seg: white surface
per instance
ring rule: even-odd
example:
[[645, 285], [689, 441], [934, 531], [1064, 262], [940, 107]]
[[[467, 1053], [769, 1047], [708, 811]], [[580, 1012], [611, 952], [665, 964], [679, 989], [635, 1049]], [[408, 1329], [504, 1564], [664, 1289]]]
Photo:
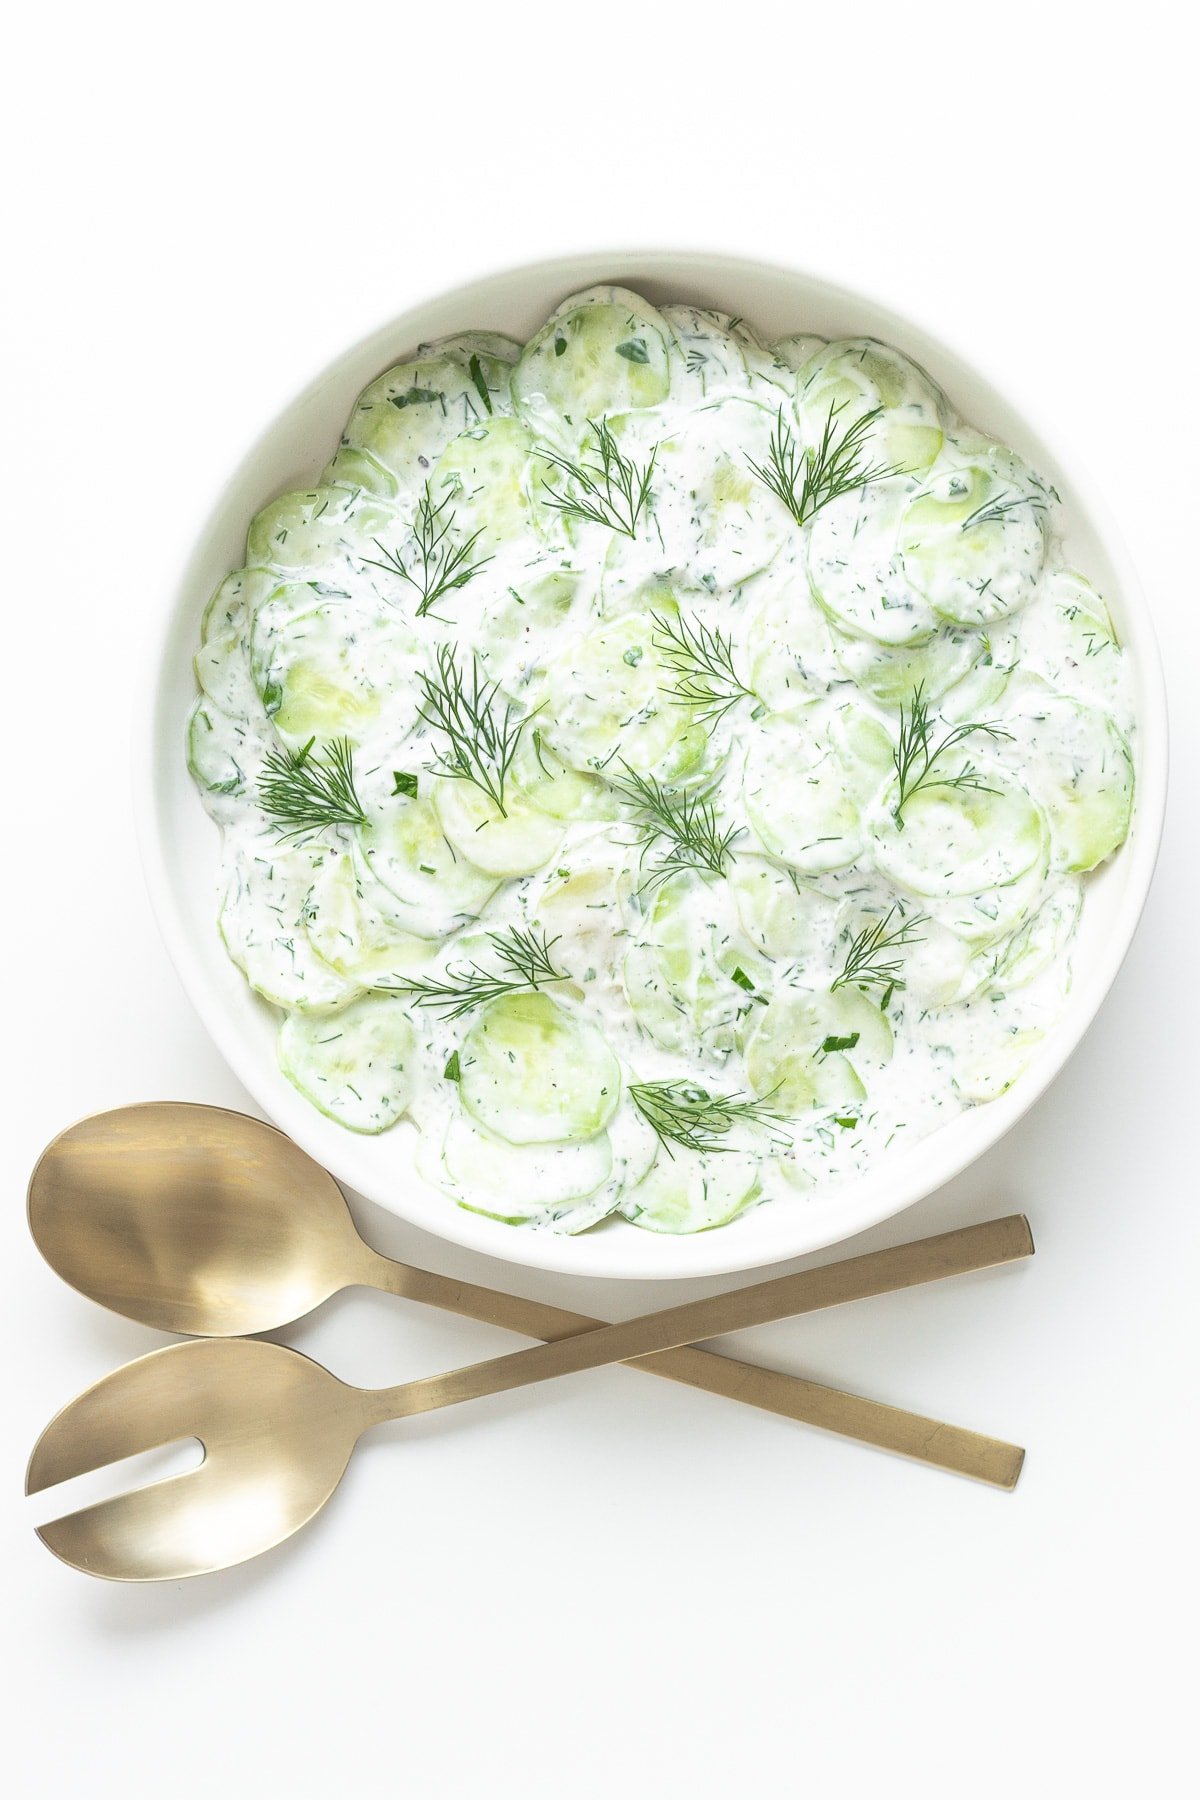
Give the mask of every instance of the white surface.
[[[246, 8], [64, 8], [9, 29], [4, 127], [18, 242], [1, 297], [18, 351], [6, 396], [5, 747], [10, 762], [6, 995], [16, 1082], [5, 1133], [4, 1633], [10, 1638], [0, 1770], [16, 1794], [583, 1797], [916, 1793], [1175, 1792], [1193, 1748], [1187, 1659], [1194, 1603], [1195, 1167], [1196, 720], [1191, 66], [1168, 6], [1151, 2], [1117, 24], [1038, 6], [859, 10], [780, 35], [778, 8], [623, 14], [528, 6], [414, 24], [392, 6]], [[1021, 1441], [1030, 1453], [1017, 1494], [998, 1495], [615, 1369], [424, 1422], [364, 1448], [320, 1523], [258, 1566], [176, 1589], [112, 1589], [64, 1570], [37, 1545], [19, 1488], [24, 1455], [53, 1409], [104, 1370], [162, 1340], [88, 1307], [42, 1267], [24, 1235], [20, 1193], [37, 1149], [73, 1116], [142, 1097], [244, 1101], [184, 1000], [156, 939], [135, 861], [126, 771], [131, 661], [172, 580], [193, 504], [302, 374], [421, 294], [478, 268], [591, 241], [649, 241], [667, 219], [673, 238], [811, 262], [922, 316], [1040, 399], [1084, 453], [1121, 521], [1156, 614], [1174, 703], [1173, 810], [1144, 925], [1098, 1024], [1053, 1090], [982, 1164], [865, 1242], [882, 1242], [1023, 1206], [1040, 1246], [1032, 1265], [754, 1333], [744, 1353]], [[350, 1380], [385, 1382], [511, 1347], [499, 1334], [355, 1295], [292, 1337]], [[486, 1280], [515, 1275], [359, 1209], [381, 1246]], [[524, 1274], [524, 1291], [629, 1313], [649, 1291]]]
[[[461, 1246], [520, 1265], [574, 1275], [653, 1279], [721, 1275], [811, 1252], [883, 1221], [943, 1185], [1002, 1137], [1047, 1087], [1090, 1025], [1126, 953], [1153, 875], [1162, 827], [1167, 768], [1165, 697], [1154, 628], [1115, 521], [1063, 446], [1053, 418], [996, 392], [974, 359], [954, 352], [879, 300], [852, 295], [812, 274], [716, 254], [608, 250], [487, 275], [452, 294], [432, 296], [320, 370], [308, 371], [299, 394], [267, 425], [207, 506], [169, 604], [163, 606], [136, 701], [144, 717], [133, 748], [139, 836], [152, 901], [176, 971], [229, 1064], [270, 1118], [353, 1189], [416, 1225]], [[277, 1066], [278, 1012], [252, 995], [213, 925], [219, 885], [218, 837], [180, 752], [197, 691], [193, 666], [200, 620], [217, 584], [243, 561], [248, 521], [274, 494], [318, 479], [358, 393], [381, 369], [467, 324], [527, 338], [566, 294], [612, 279], [655, 301], [690, 300], [747, 318], [768, 340], [804, 329], [832, 339], [872, 334], [912, 355], [940, 384], [961, 417], [1019, 451], [1063, 499], [1056, 521], [1067, 562], [1085, 571], [1104, 596], [1130, 660], [1137, 721], [1135, 815], [1121, 854], [1088, 881], [1069, 1000], [1027, 1072], [1009, 1092], [988, 1105], [969, 1109], [852, 1181], [750, 1211], [726, 1229], [683, 1237], [652, 1233], [615, 1219], [578, 1236], [518, 1230], [454, 1205], [415, 1173], [416, 1132], [407, 1122], [375, 1138], [349, 1133], [299, 1094]]]

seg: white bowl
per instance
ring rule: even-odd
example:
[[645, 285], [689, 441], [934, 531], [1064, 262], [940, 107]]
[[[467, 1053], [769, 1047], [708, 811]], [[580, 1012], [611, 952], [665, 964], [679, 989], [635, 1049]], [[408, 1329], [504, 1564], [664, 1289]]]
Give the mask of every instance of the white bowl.
[[[579, 255], [498, 273], [411, 309], [321, 372], [263, 432], [212, 505], [187, 564], [157, 645], [137, 772], [141, 840], [152, 900], [172, 958], [202, 1020], [244, 1085], [273, 1120], [348, 1186], [428, 1231], [490, 1255], [531, 1266], [596, 1276], [657, 1278], [710, 1276], [796, 1257], [859, 1232], [919, 1200], [988, 1150], [1044, 1092], [1091, 1024], [1125, 956], [1148, 892], [1160, 839], [1166, 791], [1167, 729], [1161, 666], [1147, 607], [1115, 527], [1090, 485], [1045, 429], [1033, 426], [973, 367], [936, 339], [880, 304], [794, 270], [707, 252]], [[323, 1117], [291, 1086], [276, 1066], [274, 1011], [256, 999], [226, 956], [216, 928], [218, 840], [185, 767], [183, 731], [195, 690], [192, 666], [202, 609], [221, 576], [242, 563], [247, 523], [263, 504], [281, 491], [310, 484], [331, 454], [355, 396], [371, 378], [427, 340], [470, 328], [497, 329], [526, 339], [564, 295], [598, 281], [619, 281], [659, 301], [690, 301], [743, 315], [769, 337], [802, 331], [829, 337], [873, 335], [901, 348], [930, 371], [965, 418], [1022, 452], [1061, 492], [1068, 553], [1105, 594], [1134, 668], [1138, 711], [1136, 808], [1129, 840], [1110, 865], [1090, 879], [1069, 1005], [1034, 1063], [1007, 1095], [969, 1111], [852, 1184], [763, 1207], [723, 1228], [690, 1237], [659, 1236], [615, 1220], [576, 1238], [510, 1227], [459, 1208], [419, 1179], [412, 1166], [413, 1131], [404, 1122], [379, 1138], [360, 1138]]]

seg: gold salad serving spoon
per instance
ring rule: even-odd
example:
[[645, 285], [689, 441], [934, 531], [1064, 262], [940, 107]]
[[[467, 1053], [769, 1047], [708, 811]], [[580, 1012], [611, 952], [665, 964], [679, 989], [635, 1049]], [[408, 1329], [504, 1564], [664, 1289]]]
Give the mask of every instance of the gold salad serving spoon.
[[126, 1108], [85, 1121], [57, 1138], [40, 1160], [30, 1186], [30, 1226], [49, 1261], [74, 1287], [125, 1314], [170, 1330], [264, 1330], [292, 1319], [347, 1284], [370, 1284], [554, 1341], [543, 1347], [392, 1389], [365, 1391], [346, 1386], [303, 1355], [275, 1345], [235, 1340], [183, 1344], [152, 1353], [105, 1378], [65, 1408], [44, 1432], [31, 1459], [26, 1490], [31, 1493], [146, 1450], [194, 1437], [202, 1440], [206, 1460], [194, 1471], [93, 1506], [40, 1529], [43, 1541], [69, 1564], [119, 1580], [171, 1579], [228, 1566], [274, 1546], [310, 1519], [337, 1486], [357, 1439], [370, 1425], [609, 1362], [651, 1357], [646, 1370], [716, 1391], [1011, 1489], [1024, 1455], [1015, 1446], [683, 1345], [750, 1325], [1027, 1256], [1034, 1246], [1020, 1215], [770, 1281], [616, 1326], [389, 1262], [362, 1242], [333, 1180], [271, 1126], [220, 1109], [169, 1103]]
[[[347, 1286], [366, 1285], [533, 1338], [551, 1342], [596, 1329], [605, 1321], [388, 1260], [363, 1241], [335, 1180], [275, 1127], [224, 1108], [164, 1101], [129, 1106], [89, 1117], [60, 1134], [41, 1156], [28, 1188], [30, 1229], [45, 1259], [70, 1286], [111, 1310], [161, 1330], [202, 1337], [247, 1335], [281, 1329]], [[687, 1346], [658, 1353], [642, 1370], [997, 1485], [1015, 1486], [1023, 1453], [996, 1440], [793, 1376]], [[812, 1310], [1029, 1255], [1033, 1247], [1026, 1221], [1012, 1218], [803, 1273], [804, 1310]]]

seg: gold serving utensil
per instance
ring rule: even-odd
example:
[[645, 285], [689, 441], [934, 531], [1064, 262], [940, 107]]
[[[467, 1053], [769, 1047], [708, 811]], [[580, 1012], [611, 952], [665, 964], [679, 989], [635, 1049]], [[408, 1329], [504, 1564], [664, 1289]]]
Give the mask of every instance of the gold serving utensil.
[[965, 1244], [982, 1238], [1011, 1257], [1030, 1253], [1028, 1226], [1016, 1217], [855, 1258], [819, 1270], [796, 1273], [379, 1391], [352, 1388], [297, 1351], [254, 1339], [200, 1339], [160, 1349], [108, 1375], [64, 1408], [42, 1433], [30, 1462], [25, 1488], [30, 1494], [136, 1454], [197, 1437], [205, 1448], [198, 1468], [98, 1503], [39, 1528], [40, 1537], [59, 1558], [84, 1572], [127, 1581], [179, 1579], [235, 1565], [279, 1544], [308, 1522], [336, 1489], [359, 1437], [372, 1426], [618, 1361], [633, 1360], [828, 1304], [978, 1265]]
[[[209, 1106], [168, 1102], [134, 1105], [93, 1116], [59, 1134], [40, 1158], [29, 1187], [29, 1227], [47, 1262], [75, 1289], [112, 1310], [158, 1329], [205, 1336], [245, 1335], [281, 1328], [349, 1285], [366, 1285], [532, 1337], [554, 1342], [597, 1328], [604, 1321], [388, 1260], [363, 1241], [334, 1179], [277, 1129], [242, 1114]], [[1001, 1487], [1015, 1486], [1024, 1453], [1012, 1445], [803, 1379], [688, 1346], [665, 1351], [636, 1366], [651, 1373]], [[1013, 1217], [803, 1274], [806, 1310], [1026, 1256], [1034, 1249], [1026, 1221]]]

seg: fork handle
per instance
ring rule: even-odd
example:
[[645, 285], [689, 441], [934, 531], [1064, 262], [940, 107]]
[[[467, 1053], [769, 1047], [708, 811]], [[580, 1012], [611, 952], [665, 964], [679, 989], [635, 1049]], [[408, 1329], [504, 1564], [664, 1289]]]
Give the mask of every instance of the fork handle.
[[[375, 1412], [379, 1419], [431, 1409], [611, 1361], [630, 1360], [649, 1372], [1008, 1489], [1015, 1485], [1025, 1453], [1018, 1447], [792, 1376], [694, 1348], [691, 1340], [1028, 1256], [1034, 1248], [1026, 1219], [1016, 1215], [779, 1278], [612, 1327], [575, 1313], [388, 1261], [375, 1255], [363, 1277], [387, 1291], [549, 1341], [545, 1350], [527, 1351], [377, 1394]], [[689, 1347], [647, 1348], [657, 1343]]]

